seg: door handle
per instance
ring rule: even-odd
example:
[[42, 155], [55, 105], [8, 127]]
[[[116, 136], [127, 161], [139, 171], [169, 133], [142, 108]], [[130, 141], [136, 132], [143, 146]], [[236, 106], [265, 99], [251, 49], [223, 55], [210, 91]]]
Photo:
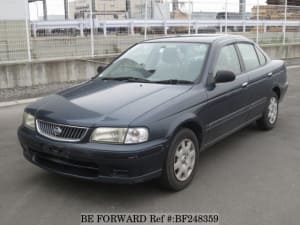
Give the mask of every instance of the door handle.
[[241, 86], [244, 88], [248, 86], [248, 82], [244, 82], [244, 84], [243, 82]]
[[271, 77], [273, 74], [274, 73], [270, 72], [266, 75], [269, 77]]

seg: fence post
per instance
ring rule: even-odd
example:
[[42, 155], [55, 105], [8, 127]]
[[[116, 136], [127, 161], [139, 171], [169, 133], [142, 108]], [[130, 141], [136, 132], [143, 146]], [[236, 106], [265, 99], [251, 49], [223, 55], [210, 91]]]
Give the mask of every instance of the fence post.
[[256, 42], [258, 45], [259, 41], [259, 0], [257, 0], [257, 6], [256, 15], [257, 13], [256, 20]]
[[166, 25], [166, 22], [164, 22], [164, 35], [166, 36], [168, 33], [168, 29]]
[[93, 21], [93, 16], [92, 1], [94, 0], [90, 0], [90, 5], [89, 3], [90, 7], [89, 6], [90, 14], [90, 30], [91, 34], [90, 32], [91, 40], [91, 55], [93, 58], [95, 54], [94, 45], [94, 32], [93, 28], [94, 30]]
[[287, 0], [285, 0], [285, 6], [284, 17], [284, 21], [283, 36], [283, 43], [285, 46], [286, 40], [286, 30], [287, 16]]
[[225, 0], [225, 34], [227, 34], [227, 31], [228, 27], [227, 29], [228, 23], [228, 0]]
[[188, 33], [190, 36], [191, 32], [191, 23], [193, 10], [192, 3], [192, 1], [190, 0], [189, 3], [189, 15], [190, 13], [189, 18], [189, 22]]
[[144, 40], [148, 39], [147, 38], [147, 25], [148, 11], [148, 0], [145, 0], [145, 7], [144, 11], [145, 9], [144, 16], [144, 21], [145, 19], [144, 24]]
[[106, 21], [104, 21], [103, 26], [103, 32], [105, 38], [107, 35], [107, 30]]
[[30, 39], [29, 22], [29, 5], [28, 0], [24, 0], [25, 6], [25, 19], [26, 33], [27, 49], [28, 61], [30, 62], [32, 61], [31, 50]]

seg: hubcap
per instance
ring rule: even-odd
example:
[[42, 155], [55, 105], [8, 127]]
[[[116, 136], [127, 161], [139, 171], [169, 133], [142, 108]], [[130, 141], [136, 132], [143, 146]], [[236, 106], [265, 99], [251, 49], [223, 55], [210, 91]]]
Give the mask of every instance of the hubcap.
[[190, 176], [194, 168], [195, 164], [195, 159], [196, 153], [194, 143], [189, 139], [183, 139], [179, 144], [176, 149], [175, 155], [174, 166], [174, 170], [175, 176], [179, 181], [183, 181], [187, 180]]
[[269, 123], [274, 124], [277, 118], [278, 109], [278, 105], [277, 100], [275, 97], [272, 97], [270, 100], [270, 102], [268, 108], [268, 115]]

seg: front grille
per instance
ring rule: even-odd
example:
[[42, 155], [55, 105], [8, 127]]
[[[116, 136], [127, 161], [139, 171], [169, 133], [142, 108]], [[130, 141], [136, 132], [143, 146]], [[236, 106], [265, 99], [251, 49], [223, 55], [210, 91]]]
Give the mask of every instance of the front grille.
[[73, 142], [77, 142], [83, 139], [85, 136], [88, 130], [88, 128], [72, 126], [59, 124], [44, 121], [40, 120], [36, 120], [36, 124], [38, 133], [50, 139], [61, 141]]

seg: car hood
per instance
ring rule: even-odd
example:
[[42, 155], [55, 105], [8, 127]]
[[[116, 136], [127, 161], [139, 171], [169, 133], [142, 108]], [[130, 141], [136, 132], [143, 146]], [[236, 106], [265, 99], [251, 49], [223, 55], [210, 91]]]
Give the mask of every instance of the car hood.
[[42, 99], [30, 106], [35, 113], [38, 119], [67, 124], [81, 126], [127, 126], [137, 118], [157, 107], [189, 90], [193, 86], [189, 85], [171, 85], [147, 83], [136, 83], [128, 82], [95, 80], [80, 85]]

